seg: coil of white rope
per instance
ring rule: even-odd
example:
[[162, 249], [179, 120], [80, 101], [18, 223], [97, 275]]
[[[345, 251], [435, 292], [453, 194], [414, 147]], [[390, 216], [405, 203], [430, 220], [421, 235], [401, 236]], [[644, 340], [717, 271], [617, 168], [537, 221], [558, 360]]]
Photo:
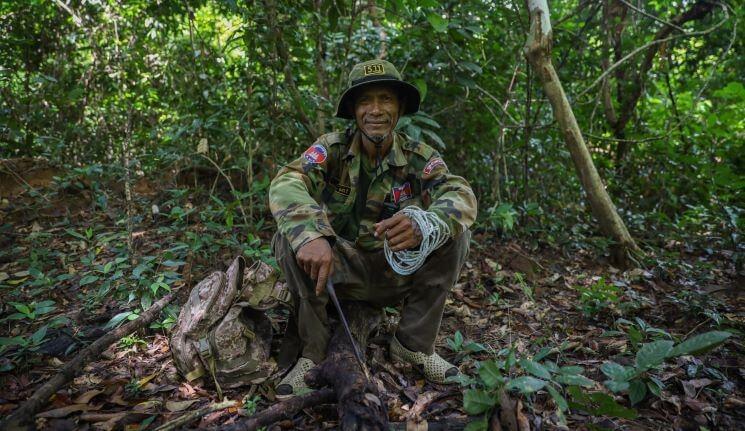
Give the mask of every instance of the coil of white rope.
[[417, 250], [404, 250], [396, 252], [391, 251], [386, 238], [384, 241], [384, 253], [387, 260], [392, 269], [397, 273], [401, 275], [409, 275], [414, 273], [421, 267], [428, 256], [435, 250], [444, 244], [450, 236], [450, 230], [447, 224], [443, 221], [435, 214], [412, 205], [404, 208], [401, 212], [410, 218], [412, 222], [418, 226], [422, 236], [422, 240]]

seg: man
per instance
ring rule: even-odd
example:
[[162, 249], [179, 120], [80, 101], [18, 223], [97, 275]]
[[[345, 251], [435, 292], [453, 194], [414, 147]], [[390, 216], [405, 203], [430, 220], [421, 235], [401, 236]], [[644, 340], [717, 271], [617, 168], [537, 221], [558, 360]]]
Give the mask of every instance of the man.
[[[341, 299], [366, 301], [380, 307], [404, 302], [399, 325], [389, 347], [394, 360], [409, 362], [421, 368], [427, 379], [441, 384], [459, 370], [435, 353], [434, 345], [441, 321], [446, 297], [456, 280], [467, 255], [470, 236], [468, 229], [476, 217], [476, 199], [467, 181], [450, 173], [439, 153], [427, 145], [393, 131], [401, 116], [418, 112], [421, 95], [416, 87], [404, 81], [391, 62], [372, 60], [354, 66], [349, 76], [348, 87], [338, 101], [336, 117], [353, 120], [355, 126], [346, 132], [323, 135], [297, 159], [281, 169], [272, 182], [269, 193], [270, 207], [279, 227], [273, 241], [273, 250], [293, 295], [294, 309], [280, 356], [293, 360], [300, 354], [298, 361], [277, 387], [279, 397], [289, 397], [305, 389], [304, 374], [324, 358], [330, 335], [326, 307], [329, 299], [324, 287], [330, 277]], [[429, 235], [448, 235], [446, 243], [432, 252], [422, 266], [411, 275], [403, 276], [393, 271], [384, 254], [384, 239], [392, 253], [417, 249], [424, 239], [421, 232], [433, 230]], [[435, 223], [422, 230], [402, 209], [422, 208], [417, 212]]]

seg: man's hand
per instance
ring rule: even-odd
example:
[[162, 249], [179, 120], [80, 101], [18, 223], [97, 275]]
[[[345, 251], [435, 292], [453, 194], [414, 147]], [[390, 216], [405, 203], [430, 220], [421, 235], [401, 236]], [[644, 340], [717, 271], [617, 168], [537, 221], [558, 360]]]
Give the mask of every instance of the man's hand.
[[333, 272], [333, 253], [328, 241], [324, 238], [320, 237], [309, 242], [302, 246], [298, 251], [296, 257], [298, 263], [311, 278], [316, 281], [315, 292], [317, 296], [321, 294], [329, 277]]
[[383, 235], [387, 238], [388, 244], [391, 250], [395, 252], [407, 249], [418, 247], [422, 239], [421, 235], [410, 218], [404, 214], [398, 213], [392, 217], [375, 224], [375, 235], [378, 239]]

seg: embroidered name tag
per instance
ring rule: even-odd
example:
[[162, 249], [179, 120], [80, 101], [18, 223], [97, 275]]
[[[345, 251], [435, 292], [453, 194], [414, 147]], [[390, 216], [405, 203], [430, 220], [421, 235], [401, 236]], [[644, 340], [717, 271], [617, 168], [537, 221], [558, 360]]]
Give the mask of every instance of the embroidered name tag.
[[336, 188], [336, 192], [341, 194], [348, 197], [351, 192], [351, 187], [343, 185], [337, 185]]
[[326, 148], [319, 144], [314, 144], [305, 151], [303, 155], [306, 160], [311, 163], [316, 164], [320, 164], [324, 162], [327, 158], [327, 152]]
[[405, 182], [404, 184], [398, 187], [392, 187], [392, 195], [394, 203], [397, 204], [412, 198], [413, 197], [412, 192], [411, 186], [409, 182]]

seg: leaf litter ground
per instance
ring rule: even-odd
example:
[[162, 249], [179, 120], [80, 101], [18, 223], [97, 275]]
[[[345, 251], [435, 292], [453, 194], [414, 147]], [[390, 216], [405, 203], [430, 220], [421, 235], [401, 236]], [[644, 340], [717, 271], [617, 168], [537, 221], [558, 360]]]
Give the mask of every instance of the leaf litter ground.
[[[529, 241], [503, 241], [490, 232], [476, 231], [468, 261], [448, 301], [436, 350], [470, 376], [476, 375], [476, 363], [493, 357], [499, 350], [512, 346], [519, 357], [531, 357], [544, 348], [552, 349], [549, 357], [560, 365], [580, 366], [594, 382], [604, 381], [600, 368], [608, 359], [627, 365], [633, 360], [633, 340], [680, 338], [722, 327], [739, 334], [745, 320], [742, 276], [733, 268], [733, 250], [706, 251], [672, 240], [655, 253], [666, 258], [651, 268], [620, 271], [601, 261], [589, 249], [561, 250], [537, 246]], [[114, 298], [114, 290], [98, 296], [102, 277], [90, 283], [82, 282], [93, 266], [115, 261], [126, 241], [122, 195], [112, 191], [103, 206], [90, 183], [74, 188], [57, 187], [51, 194], [25, 192], [3, 201], [0, 214], [3, 233], [0, 266], [2, 338], [17, 341], [0, 356], [0, 416], [9, 414], [84, 346], [106, 331], [105, 325], [116, 314], [146, 304]], [[210, 385], [187, 383], [177, 375], [170, 356], [167, 328], [161, 327], [127, 337], [82, 369], [73, 382], [59, 391], [36, 419], [38, 429], [64, 430], [69, 429], [150, 429], [219, 400]], [[665, 385], [658, 397], [649, 395], [635, 406], [640, 415], [633, 420], [591, 415], [577, 408], [568, 412], [562, 426], [553, 400], [543, 391], [521, 399], [511, 407], [522, 425], [535, 429], [741, 429], [745, 428], [745, 362], [741, 337], [737, 335], [720, 348], [703, 356], [683, 356], [667, 362], [653, 374]], [[186, 231], [198, 236], [209, 233], [210, 244], [192, 243], [168, 288], [179, 288], [182, 303], [190, 287], [214, 269], [224, 269], [231, 257], [247, 249], [236, 243], [238, 228], [217, 230], [209, 218], [199, 217], [211, 205], [208, 197], [185, 192], [177, 202], [172, 194], [156, 193], [146, 186], [135, 202], [137, 218], [132, 241], [138, 256], [154, 256], [184, 241]], [[388, 361], [387, 342], [395, 327], [398, 312], [389, 308], [379, 333], [368, 347], [368, 360], [386, 402], [391, 422], [432, 422], [461, 424], [467, 421], [461, 387], [428, 384], [414, 369]], [[214, 427], [235, 422], [276, 402], [270, 384], [225, 392], [238, 405], [210, 413], [190, 423], [187, 427]], [[331, 405], [308, 409], [277, 426], [286, 429], [335, 428], [336, 412]], [[285, 311], [271, 314], [279, 333], [286, 322]], [[133, 281], [125, 277], [115, 285], [121, 295]], [[265, 229], [259, 235], [265, 245], [271, 232]], [[628, 397], [617, 396], [617, 400], [628, 407]], [[53, 301], [51, 310], [43, 308], [43, 301]], [[600, 382], [591, 389], [608, 392]], [[163, 261], [152, 270], [154, 278]], [[179, 218], [177, 207], [188, 215]], [[167, 228], [179, 222], [178, 229]]]

